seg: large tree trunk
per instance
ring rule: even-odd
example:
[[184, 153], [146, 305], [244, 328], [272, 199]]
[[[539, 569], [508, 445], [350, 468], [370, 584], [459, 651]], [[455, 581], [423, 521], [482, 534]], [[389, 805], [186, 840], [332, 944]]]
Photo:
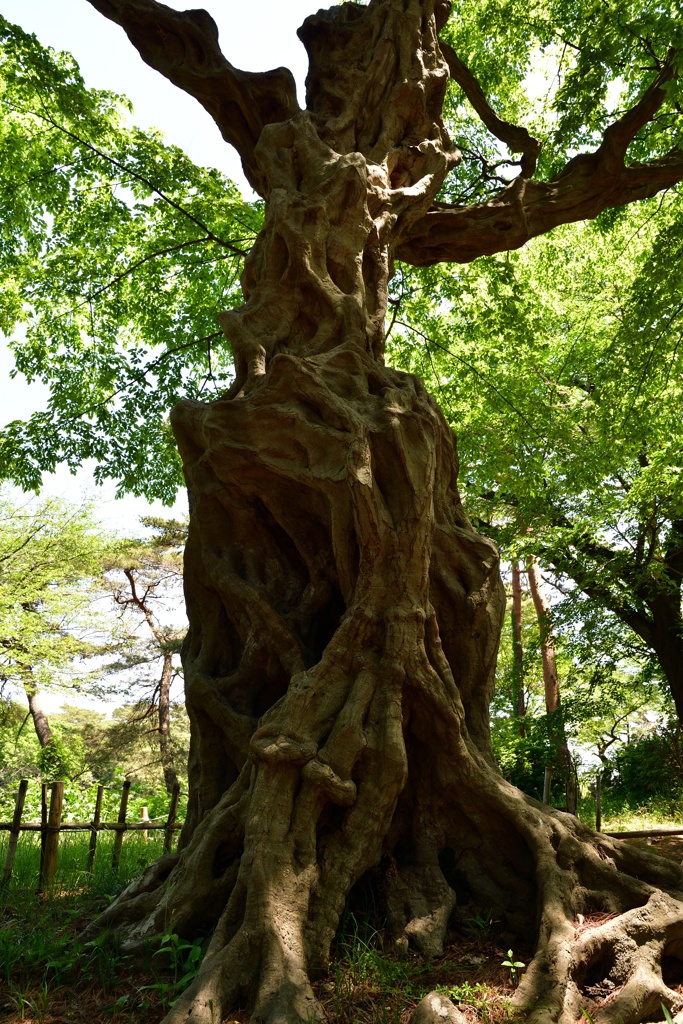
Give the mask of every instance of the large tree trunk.
[[[431, 956], [440, 951], [456, 898], [477, 900], [501, 920], [501, 940], [536, 942], [537, 952], [515, 998], [539, 1021], [575, 1021], [582, 1005], [592, 1006], [585, 987], [609, 975], [624, 987], [601, 1017], [627, 1024], [676, 997], [657, 972], [662, 953], [683, 959], [683, 906], [669, 893], [683, 888], [679, 866], [634, 852], [525, 796], [501, 779], [490, 752], [488, 712], [504, 599], [494, 544], [473, 532], [459, 501], [455, 437], [419, 378], [383, 366], [384, 319], [394, 252], [429, 207], [456, 157], [439, 118], [448, 75], [436, 37], [448, 8], [417, 0], [392, 0], [363, 7], [348, 3], [308, 18], [300, 33], [311, 59], [306, 110], [261, 127], [244, 165], [267, 199], [265, 225], [247, 262], [242, 281], [246, 305], [221, 317], [235, 356], [236, 384], [214, 403], [184, 402], [174, 410], [173, 421], [187, 476], [191, 513], [185, 579], [190, 627], [184, 650], [187, 705], [192, 727], [189, 806], [178, 853], [157, 862], [104, 913], [95, 927], [117, 930], [123, 951], [135, 950], [170, 927], [186, 937], [214, 929], [198, 978], [167, 1014], [168, 1024], [211, 1024], [238, 1003], [251, 1005], [254, 1023], [291, 1024], [323, 1018], [309, 981], [325, 969], [341, 912], [354, 885], [365, 877], [378, 887], [392, 936]], [[203, 12], [167, 16], [175, 28], [170, 78], [187, 81], [176, 41], [206, 29]], [[608, 911], [622, 916], [584, 934], [575, 930], [575, 916]], [[255, 105], [224, 129], [244, 137], [264, 110]], [[206, 59], [195, 92], [204, 98], [217, 65]], [[97, 2], [108, 13], [140, 5]], [[158, 32], [149, 44], [154, 53], [168, 36]], [[136, 20], [130, 34], [145, 52]]]

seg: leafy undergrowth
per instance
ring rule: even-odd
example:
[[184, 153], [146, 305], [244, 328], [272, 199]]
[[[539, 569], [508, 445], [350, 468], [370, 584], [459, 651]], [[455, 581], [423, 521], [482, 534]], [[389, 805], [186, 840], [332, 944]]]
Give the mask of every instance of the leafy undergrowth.
[[460, 931], [453, 934], [442, 956], [427, 959], [410, 951], [403, 953], [383, 948], [382, 936], [377, 933], [362, 937], [357, 926], [339, 941], [328, 978], [315, 985], [316, 993], [333, 1024], [407, 1024], [417, 1004], [428, 992], [436, 990], [450, 997], [472, 1024], [516, 1024], [524, 1019], [513, 1011], [510, 1002], [515, 987], [518, 968], [507, 966], [503, 963], [521, 964], [524, 957], [510, 956], [511, 951], [497, 946], [490, 937], [495, 924], [488, 916], [460, 914]]
[[[83, 947], [76, 940], [80, 929], [107, 901], [93, 892], [67, 893], [56, 891], [49, 896], [5, 901], [0, 922], [0, 1020], [13, 1024], [135, 1024], [159, 1021], [193, 976], [203, 951], [201, 943], [186, 943], [167, 935], [163, 955], [153, 954], [134, 961], [106, 939]], [[417, 1002], [433, 988], [450, 995], [473, 1024], [517, 1024], [509, 1003], [515, 985], [509, 967], [501, 966], [509, 953], [490, 942], [483, 928], [480, 937], [456, 935], [443, 956], [429, 960], [409, 952], [404, 955], [382, 949], [381, 935], [372, 933], [363, 939], [356, 927], [340, 941], [329, 976], [315, 984], [316, 993], [333, 1024], [407, 1024]], [[246, 1024], [249, 1014], [240, 1011], [227, 1018], [228, 1024]]]
[[[603, 830], [611, 832], [645, 830], [664, 828], [680, 828], [683, 817], [683, 802], [679, 800], [669, 800], [662, 798], [653, 798], [647, 804], [631, 806], [627, 801], [620, 803], [609, 801], [603, 809]], [[594, 824], [594, 815], [580, 815], [589, 825]]]
[[[9, 1024], [130, 1024], [160, 1021], [174, 1000], [193, 978], [204, 951], [204, 942], [187, 943], [168, 933], [161, 950], [133, 960], [106, 937], [84, 946], [77, 939], [84, 925], [115, 897], [146, 861], [158, 854], [154, 843], [145, 844], [137, 837], [127, 837], [118, 878], [110, 870], [111, 852], [103, 842], [91, 877], [82, 870], [86, 846], [75, 842], [61, 851], [62, 866], [52, 893], [35, 896], [34, 860], [19, 856], [11, 884], [0, 892], [0, 1020]], [[509, 1002], [530, 950], [506, 950], [495, 943], [497, 923], [485, 912], [463, 907], [456, 914], [457, 927], [442, 956], [430, 959], [398, 950], [378, 932], [365, 927], [361, 918], [348, 917], [338, 939], [330, 972], [313, 986], [332, 1024], [407, 1024], [417, 1002], [434, 988], [445, 993], [457, 1004], [471, 1024], [521, 1024], [523, 1018], [514, 1012]], [[653, 848], [681, 860], [683, 841], [666, 840], [667, 850], [652, 842]], [[240, 1011], [227, 1018], [228, 1024], [246, 1024], [249, 1014]]]

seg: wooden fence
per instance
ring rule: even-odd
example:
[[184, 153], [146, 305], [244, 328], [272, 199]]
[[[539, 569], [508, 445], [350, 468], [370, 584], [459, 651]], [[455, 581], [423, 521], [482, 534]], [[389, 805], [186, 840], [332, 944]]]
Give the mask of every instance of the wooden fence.
[[60, 833], [64, 831], [90, 831], [90, 840], [87, 862], [87, 871], [92, 874], [98, 838], [100, 831], [114, 831], [115, 835], [112, 855], [112, 869], [117, 873], [120, 860], [123, 836], [126, 831], [142, 831], [146, 838], [148, 830], [164, 830], [164, 853], [170, 853], [174, 832], [183, 827], [176, 820], [180, 786], [176, 782], [172, 791], [168, 816], [164, 822], [149, 821], [146, 808], [142, 808], [139, 822], [127, 822], [127, 810], [131, 781], [124, 780], [117, 822], [111, 823], [101, 822], [101, 815], [104, 787], [98, 785], [93, 821], [82, 823], [62, 821], [64, 781], [52, 782], [50, 799], [48, 808], [48, 784], [42, 784], [41, 823], [22, 823], [22, 816], [29, 780], [20, 781], [12, 823], [0, 823], [0, 831], [9, 831], [9, 841], [0, 886], [6, 885], [11, 877], [20, 832], [40, 832], [41, 846], [38, 891], [43, 891], [51, 886], [55, 877]]

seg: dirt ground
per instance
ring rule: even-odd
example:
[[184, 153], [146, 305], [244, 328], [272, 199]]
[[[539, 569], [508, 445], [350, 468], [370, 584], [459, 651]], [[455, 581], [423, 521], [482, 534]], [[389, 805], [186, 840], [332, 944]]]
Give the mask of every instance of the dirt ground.
[[668, 837], [636, 838], [623, 840], [623, 842], [635, 845], [641, 845], [662, 856], [664, 856], [681, 863], [683, 862], [683, 836], [672, 836]]
[[[457, 1002], [470, 1024], [521, 1024], [523, 1018], [513, 1013], [508, 1002], [516, 987], [508, 967], [502, 966], [512, 952], [496, 945], [495, 923], [469, 915], [464, 908], [457, 929], [443, 955], [429, 961], [412, 954], [402, 958], [391, 952], [380, 952], [362, 944], [349, 952], [341, 948], [328, 976], [316, 984], [316, 991], [333, 1024], [406, 1024], [423, 993], [439, 985]], [[0, 1023], [5, 1024], [138, 1024], [141, 1019], [153, 1024], [163, 1017], [175, 992], [172, 975], [157, 971], [152, 978], [149, 971], [127, 963], [104, 988], [94, 970], [92, 979], [71, 977], [68, 970], [60, 971], [60, 959], [53, 956], [45, 973], [35, 972], [5, 993], [0, 978]], [[683, 863], [683, 836], [622, 839]], [[66, 940], [83, 926], [77, 896], [65, 893], [65, 911], [60, 930]], [[250, 1016], [244, 1011], [229, 1016], [224, 1024], [246, 1024]], [[527, 963], [532, 950], [515, 949], [514, 955]]]

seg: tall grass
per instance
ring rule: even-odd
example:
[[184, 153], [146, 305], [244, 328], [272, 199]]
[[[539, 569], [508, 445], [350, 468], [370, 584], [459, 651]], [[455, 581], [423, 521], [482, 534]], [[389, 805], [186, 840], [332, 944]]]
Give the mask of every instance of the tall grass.
[[[92, 890], [97, 892], [117, 890], [130, 881], [163, 852], [163, 832], [159, 830], [151, 833], [147, 842], [137, 830], [124, 834], [118, 874], [113, 873], [111, 865], [115, 832], [99, 832], [93, 873], [89, 874], [87, 870], [90, 836], [88, 832], [62, 832], [60, 836], [54, 890], [72, 893], [85, 890]], [[35, 893], [38, 885], [40, 858], [40, 833], [21, 832], [8, 891], [22, 890], [29, 894]], [[0, 864], [4, 863], [7, 846], [6, 832], [0, 843]], [[0, 906], [4, 893], [0, 889]]]
[[[114, 833], [99, 834], [93, 873], [87, 872], [89, 833], [61, 833], [55, 880], [48, 892], [37, 894], [40, 854], [40, 838], [36, 833], [21, 833], [10, 883], [0, 890], [0, 997], [0, 1018], [9, 1010], [11, 1021], [46, 1021], [48, 1013], [82, 1011], [91, 1005], [93, 1021], [103, 1002], [116, 1007], [118, 997], [122, 1007], [131, 997], [130, 991], [119, 994], [121, 985], [131, 984], [128, 977], [129, 961], [105, 933], [96, 942], [85, 945], [78, 938], [80, 931], [98, 913], [146, 866], [163, 852], [163, 833], [153, 834], [147, 842], [138, 831], [124, 835], [118, 873], [111, 867]], [[156, 1008], [168, 982], [158, 977], [155, 982], [157, 991], [147, 991], [137, 999], [140, 1007]], [[0, 844], [0, 863], [4, 862], [7, 843], [6, 836]]]

